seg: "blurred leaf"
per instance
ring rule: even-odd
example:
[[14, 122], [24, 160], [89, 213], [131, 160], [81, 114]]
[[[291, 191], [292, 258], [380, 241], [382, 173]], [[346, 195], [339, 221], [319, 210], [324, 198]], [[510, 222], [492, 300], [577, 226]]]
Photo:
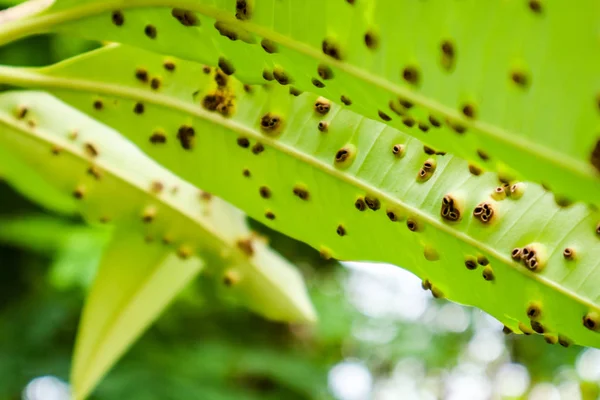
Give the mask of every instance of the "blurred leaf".
[[136, 232], [124, 228], [117, 230], [104, 254], [95, 280], [83, 311], [76, 347], [71, 380], [75, 399], [84, 399], [111, 366], [155, 319], [182, 288], [201, 271], [202, 262], [196, 256], [185, 260], [177, 257], [171, 250], [160, 243], [149, 244]]

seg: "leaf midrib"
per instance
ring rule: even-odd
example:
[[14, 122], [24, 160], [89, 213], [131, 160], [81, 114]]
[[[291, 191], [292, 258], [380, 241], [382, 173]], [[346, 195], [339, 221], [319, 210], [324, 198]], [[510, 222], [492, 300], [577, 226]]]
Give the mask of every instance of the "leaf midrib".
[[0, 23], [0, 45], [4, 44], [35, 33], [42, 33], [59, 24], [117, 9], [153, 7], [178, 7], [192, 10], [221, 21], [240, 26], [244, 29], [283, 45], [317, 60], [328, 63], [345, 72], [377, 87], [400, 96], [414, 103], [459, 122], [464, 126], [473, 128], [495, 140], [509, 145], [535, 157], [541, 157], [551, 164], [557, 165], [562, 169], [589, 179], [596, 179], [597, 174], [589, 165], [577, 159], [485, 122], [466, 118], [455, 110], [427, 97], [372, 74], [362, 69], [327, 56], [310, 46], [251, 22], [237, 20], [233, 14], [210, 6], [199, 4], [197, 0], [108, 0], [60, 11], [40, 15], [6, 24], [8, 28], [3, 31]]
[[[183, 209], [177, 206], [163, 196], [156, 196], [148, 190], [144, 189], [122, 174], [117, 173], [107, 162], [100, 160], [95, 160], [93, 164], [100, 167], [102, 171], [107, 173], [116, 179], [132, 189], [142, 193], [146, 196], [155, 200], [164, 206], [179, 214], [186, 219], [191, 221], [203, 231], [205, 235], [216, 238], [219, 244], [224, 247], [231, 247], [228, 241], [216, 231], [200, 221]], [[21, 132], [39, 142], [49, 145], [56, 145], [60, 146], [61, 151], [66, 151], [71, 155], [83, 163], [89, 161], [89, 157], [87, 157], [80, 151], [76, 150], [74, 145], [65, 141], [59, 140], [53, 140], [52, 135], [47, 135], [39, 128], [29, 129], [25, 126], [17, 121], [12, 121], [0, 112], [0, 123], [13, 129], [16, 131]]]
[[262, 134], [237, 122], [209, 112], [193, 104], [159, 93], [111, 84], [75, 79], [69, 79], [47, 76], [37, 72], [11, 67], [0, 67], [0, 77], [3, 81], [20, 86], [35, 86], [40, 87], [70, 89], [76, 91], [89, 92], [130, 99], [149, 103], [186, 113], [215, 124], [220, 125], [232, 131], [257, 140], [278, 150], [344, 182], [374, 195], [408, 211], [435, 228], [440, 230], [499, 260], [508, 267], [514, 269], [524, 276], [549, 287], [561, 294], [600, 312], [600, 307], [557, 283], [517, 265], [510, 258], [484, 243], [477, 240], [464, 233], [455, 230], [439, 221], [423, 211], [387, 194], [380, 189], [362, 181], [291, 147], [279, 141]]
[[[272, 289], [280, 292], [281, 301], [285, 301], [289, 304], [291, 308], [296, 308], [293, 301], [289, 300], [285, 290], [280, 290], [281, 285], [278, 284], [275, 276], [270, 274], [264, 274], [263, 269], [258, 266], [255, 257], [243, 254], [226, 238], [215, 231], [211, 223], [205, 224], [198, 220], [183, 209], [162, 196], [156, 196], [147, 190], [135, 184], [124, 175], [115, 172], [113, 168], [106, 165], [106, 162], [95, 162], [101, 169], [126, 185], [154, 199], [161, 204], [191, 221], [197, 226], [204, 231], [204, 234], [217, 240], [216, 244], [222, 248], [232, 249], [231, 264], [247, 264], [264, 279], [270, 282]], [[68, 151], [69, 154], [83, 162], [90, 161], [87, 157], [70, 142], [54, 140], [53, 135], [48, 135], [38, 128], [30, 129], [14, 120], [8, 119], [0, 112], [0, 124], [3, 124], [23, 133], [36, 140], [51, 145], [60, 145], [62, 151]], [[0, 71], [4, 71], [5, 67], [0, 67]], [[270, 251], [268, 248], [262, 251]]]

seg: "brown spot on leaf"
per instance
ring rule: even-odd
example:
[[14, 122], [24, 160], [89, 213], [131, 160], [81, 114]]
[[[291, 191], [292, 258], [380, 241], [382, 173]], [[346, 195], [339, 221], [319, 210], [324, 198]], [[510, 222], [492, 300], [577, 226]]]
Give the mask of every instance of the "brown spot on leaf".
[[182, 125], [178, 130], [177, 137], [183, 149], [188, 150], [192, 150], [194, 143], [195, 131], [193, 127], [186, 125]]
[[117, 26], [121, 26], [123, 25], [125, 20], [123, 12], [119, 10], [115, 10], [114, 12], [113, 10], [111, 17], [113, 24]]
[[166, 139], [166, 135], [162, 132], [158, 131], [155, 131], [150, 137], [150, 142], [154, 144], [162, 144], [166, 143], [167, 137]]
[[150, 25], [146, 25], [144, 29], [144, 32], [146, 36], [152, 39], [155, 39], [157, 35], [157, 31], [156, 26], [148, 24]]

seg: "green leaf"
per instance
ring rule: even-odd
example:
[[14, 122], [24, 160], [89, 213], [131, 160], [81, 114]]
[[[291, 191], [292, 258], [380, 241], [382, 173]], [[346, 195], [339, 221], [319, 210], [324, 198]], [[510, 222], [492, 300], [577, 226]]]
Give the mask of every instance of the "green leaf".
[[11, 185], [17, 191], [27, 198], [48, 209], [61, 214], [73, 214], [76, 209], [76, 203], [71, 196], [65, 196], [65, 194], [49, 183], [33, 171], [16, 156], [12, 154], [7, 148], [0, 147], [0, 177]]
[[[299, 321], [314, 320], [314, 312], [308, 298], [300, 275], [291, 265], [269, 249], [264, 242], [250, 231], [242, 213], [219, 199], [200, 191], [150, 160], [134, 146], [120, 137], [118, 133], [42, 93], [28, 92], [9, 92], [0, 96], [0, 123], [6, 127], [0, 133], [0, 139], [4, 149], [18, 155], [22, 162], [68, 196], [77, 199], [78, 209], [87, 220], [96, 224], [112, 223], [129, 227], [149, 243], [158, 242], [184, 259], [198, 252], [205, 258], [216, 261], [226, 260], [225, 264], [242, 269], [238, 285], [232, 285], [232, 291], [248, 300], [247, 306], [270, 318]], [[254, 286], [268, 287], [266, 292], [251, 294]], [[271, 305], [264, 301], [265, 296], [269, 297]]]
[[79, 211], [91, 222], [113, 222], [117, 227], [117, 233], [104, 257], [83, 314], [73, 372], [73, 383], [77, 398], [84, 398], [106, 371], [190, 279], [198, 272], [201, 262], [194, 254], [199, 252], [213, 275], [226, 284], [231, 295], [245, 306], [271, 319], [300, 322], [314, 321], [315, 313], [298, 272], [248, 229], [243, 214], [229, 205], [196, 189], [154, 163], [115, 132], [61, 103], [47, 94], [31, 92], [10, 92], [0, 95], [0, 142], [5, 150], [19, 157], [21, 161], [65, 194], [76, 197]]
[[184, 260], [176, 256], [171, 249], [159, 243], [149, 244], [136, 232], [125, 227], [117, 230], [104, 254], [91, 290], [86, 301], [78, 334], [73, 363], [71, 381], [75, 400], [84, 399], [113, 364], [159, 315], [179, 292], [198, 274], [203, 264], [199, 258], [194, 257]]
[[99, 0], [59, 0], [44, 13], [0, 27], [0, 44], [28, 34], [51, 31], [126, 43], [211, 65], [226, 64], [246, 83], [262, 83], [264, 72], [300, 90], [316, 92], [330, 99], [343, 99], [354, 111], [371, 118], [384, 120], [389, 125], [418, 138], [437, 150], [450, 152], [481, 168], [497, 172], [508, 178], [521, 177], [543, 183], [562, 196], [600, 205], [600, 138], [597, 127], [600, 113], [600, 81], [596, 78], [600, 65], [596, 29], [600, 7], [595, 0], [580, 1], [575, 9], [570, 2], [560, 1], [551, 3], [495, 0], [491, 2], [465, 1], [448, 3], [442, 0], [416, 2], [412, 0], [346, 1], [307, 0], [303, 2], [211, 0], [131, 0], [127, 2]]
[[[504, 191], [495, 173], [480, 174], [463, 160], [447, 154], [435, 154], [414, 138], [309, 94], [291, 96], [281, 86], [247, 87], [221, 73], [204, 74], [202, 66], [125, 47], [112, 47], [42, 70], [11, 69], [12, 82], [45, 87], [77, 107], [122, 132], [150, 156], [188, 180], [243, 208], [249, 215], [282, 232], [307, 243], [329, 256], [340, 259], [380, 261], [404, 266], [422, 278], [435, 295], [482, 308], [515, 331], [531, 332], [530, 325], [545, 333], [547, 340], [600, 346], [600, 336], [595, 330], [600, 292], [594, 283], [600, 273], [597, 225], [600, 215], [582, 204], [559, 208], [552, 194], [536, 184], [519, 182]], [[514, 248], [533, 250], [539, 267], [534, 272], [510, 257]], [[149, 83], [140, 82], [135, 76], [140, 67], [146, 71]], [[222, 115], [206, 110], [200, 104], [213, 109], [216, 94]], [[165, 59], [174, 63], [176, 69], [165, 73], [163, 66]], [[149, 82], [160, 75], [161, 86], [154, 90]], [[155, 141], [156, 133], [164, 135], [165, 143]]]

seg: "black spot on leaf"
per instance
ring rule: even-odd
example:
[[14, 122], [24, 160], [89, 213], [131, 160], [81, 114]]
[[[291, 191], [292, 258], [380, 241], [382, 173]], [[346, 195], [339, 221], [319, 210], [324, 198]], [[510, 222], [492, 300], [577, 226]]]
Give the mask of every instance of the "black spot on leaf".
[[143, 114], [145, 109], [144, 104], [139, 102], [135, 104], [134, 109], [134, 113], [139, 114]]
[[282, 119], [277, 115], [270, 113], [268, 113], [262, 117], [260, 123], [261, 128], [263, 132], [270, 135], [274, 135], [280, 132], [282, 125]]
[[341, 52], [338, 45], [331, 40], [327, 39], [325, 39], [322, 43], [322, 49], [323, 53], [337, 60], [341, 60], [342, 56], [341, 57]]
[[364, 200], [364, 198], [360, 197], [355, 201], [355, 208], [360, 211], [362, 211], [366, 210], [367, 206]]
[[296, 186], [293, 190], [293, 194], [298, 197], [302, 200], [306, 200], [305, 201], [309, 199], [309, 192], [304, 188], [300, 186]]
[[237, 139], [237, 145], [243, 148], [248, 148], [250, 144], [249, 138], [241, 137]]
[[144, 32], [146, 36], [152, 39], [155, 39], [157, 35], [157, 31], [156, 26], [148, 24], [150, 25], [146, 25], [144, 29]]
[[370, 196], [365, 196], [364, 200], [367, 205], [371, 210], [376, 211], [380, 209], [380, 202], [377, 198]]
[[166, 137], [164, 133], [159, 131], [155, 131], [150, 137], [150, 142], [154, 144], [161, 144], [166, 143], [167, 138]]
[[290, 87], [289, 92], [292, 95], [297, 97], [298, 96], [303, 93], [302, 91], [294, 87]]
[[168, 71], [174, 71], [176, 67], [174, 62], [169, 60], [168, 60], [163, 63], [163, 67]]
[[194, 143], [195, 131], [193, 127], [186, 125], [182, 125], [178, 130], [177, 137], [183, 149], [188, 150], [192, 150]]
[[372, 31], [367, 31], [364, 36], [364, 40], [365, 44], [369, 49], [374, 50], [379, 46], [379, 39], [376, 33]]
[[265, 186], [263, 186], [259, 188], [259, 193], [261, 197], [265, 199], [269, 199], [271, 196], [271, 192], [269, 188]]
[[420, 79], [420, 75], [418, 69], [414, 66], [408, 66], [403, 69], [402, 74], [403, 79], [408, 83], [413, 84], [411, 85], [416, 85], [418, 84]]
[[528, 5], [530, 10], [535, 13], [537, 14], [541, 14], [542, 12], [542, 4], [541, 0], [529, 0]]
[[333, 72], [330, 67], [324, 64], [320, 64], [317, 69], [318, 75], [322, 78], [320, 79], [327, 80], [332, 79], [334, 76]]
[[174, 8], [171, 13], [173, 17], [177, 19], [182, 25], [187, 26], [196, 26], [200, 24], [199, 20], [195, 13], [192, 11], [179, 8]]
[[256, 143], [251, 149], [253, 154], [257, 155], [263, 152], [265, 148], [264, 148], [263, 144], [259, 143]]
[[311, 82], [315, 87], [320, 88], [324, 88], [325, 86], [325, 84], [319, 80], [315, 78], [312, 78]]
[[237, 19], [242, 20], [247, 20], [251, 18], [251, 14], [252, 12], [250, 4], [250, 0], [236, 0], [236, 13], [235, 15]]
[[140, 81], [145, 83], [148, 82], [148, 74], [147, 70], [140, 68], [136, 70], [135, 75], [136, 79], [137, 79]]
[[157, 90], [159, 89], [161, 85], [161, 81], [160, 78], [152, 78], [150, 85], [153, 90]]
[[266, 69], [264, 69], [262, 75], [263, 79], [270, 81], [274, 80], [273, 74], [270, 70]]
[[218, 65], [221, 70], [227, 75], [231, 75], [235, 72], [235, 68], [234, 68], [232, 63], [221, 56], [218, 61]]
[[113, 24], [117, 26], [121, 26], [123, 25], [125, 20], [123, 12], [119, 10], [115, 10], [114, 12], [113, 10], [111, 17]]
[[261, 42], [261, 46], [265, 51], [266, 52], [270, 54], [276, 53], [278, 51], [277, 44], [274, 42], [268, 39], [263, 39]]

